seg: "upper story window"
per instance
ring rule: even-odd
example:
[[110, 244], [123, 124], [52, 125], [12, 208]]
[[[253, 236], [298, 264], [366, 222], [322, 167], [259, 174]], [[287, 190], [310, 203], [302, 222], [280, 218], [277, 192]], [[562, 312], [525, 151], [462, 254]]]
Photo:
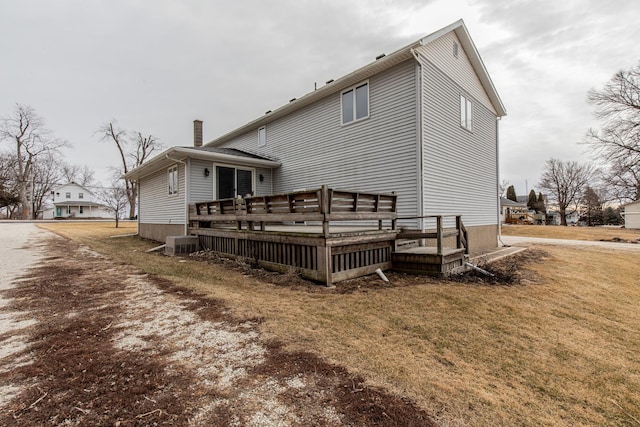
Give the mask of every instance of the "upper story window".
[[266, 126], [263, 126], [258, 129], [258, 146], [261, 147], [265, 146], [266, 144]]
[[342, 116], [342, 124], [346, 124], [355, 121], [367, 118], [369, 117], [369, 95], [368, 82], [364, 82], [348, 89], [342, 92], [341, 96]]
[[66, 196], [65, 194], [66, 199], [70, 199], [71, 198], [71, 194], [70, 192], [66, 192]]
[[178, 192], [178, 166], [174, 166], [168, 169], [168, 194], [170, 195], [177, 194]]
[[84, 197], [83, 193], [79, 193], [79, 196], [78, 194], [79, 199], [83, 199]]
[[471, 100], [467, 98], [463, 95], [460, 95], [460, 126], [472, 132], [473, 128], [473, 108]]

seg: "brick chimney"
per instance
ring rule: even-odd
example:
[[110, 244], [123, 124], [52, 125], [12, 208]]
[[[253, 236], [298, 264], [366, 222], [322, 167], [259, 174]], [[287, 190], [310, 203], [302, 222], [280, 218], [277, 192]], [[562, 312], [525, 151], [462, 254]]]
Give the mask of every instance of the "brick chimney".
[[193, 121], [194, 126], [193, 129], [194, 143], [194, 147], [201, 147], [203, 143], [203, 121], [197, 119]]

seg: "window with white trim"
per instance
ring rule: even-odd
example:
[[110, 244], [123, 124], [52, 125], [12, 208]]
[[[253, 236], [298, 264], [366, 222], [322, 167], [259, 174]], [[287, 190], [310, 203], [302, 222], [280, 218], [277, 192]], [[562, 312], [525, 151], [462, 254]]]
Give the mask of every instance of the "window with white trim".
[[78, 194], [79, 199], [83, 199], [84, 198], [84, 194], [82, 192]]
[[258, 129], [258, 146], [261, 147], [265, 146], [266, 144], [266, 126], [263, 126]]
[[71, 198], [71, 194], [70, 192], [66, 192], [65, 197], [67, 198], [65, 199], [69, 199]]
[[367, 82], [361, 83], [346, 90], [341, 93], [342, 124], [346, 124], [355, 121], [365, 119], [369, 117], [369, 97], [368, 80]]
[[473, 128], [473, 108], [471, 100], [467, 99], [464, 95], [460, 95], [460, 126], [472, 132]]
[[178, 169], [177, 165], [168, 169], [168, 194], [170, 195], [177, 194], [178, 192]]

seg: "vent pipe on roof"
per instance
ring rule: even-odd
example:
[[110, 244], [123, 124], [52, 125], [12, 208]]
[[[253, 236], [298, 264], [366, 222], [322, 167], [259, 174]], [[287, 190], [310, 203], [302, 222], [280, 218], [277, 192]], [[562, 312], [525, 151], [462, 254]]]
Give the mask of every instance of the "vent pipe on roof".
[[194, 126], [193, 128], [194, 146], [195, 147], [201, 147], [203, 143], [203, 121], [197, 119], [193, 121]]

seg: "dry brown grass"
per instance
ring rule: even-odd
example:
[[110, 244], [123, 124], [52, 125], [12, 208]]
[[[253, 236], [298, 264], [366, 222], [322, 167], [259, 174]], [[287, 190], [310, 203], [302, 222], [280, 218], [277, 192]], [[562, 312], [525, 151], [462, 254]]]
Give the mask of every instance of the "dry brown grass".
[[640, 265], [635, 254], [590, 248], [545, 247], [543, 256], [526, 268], [538, 278], [535, 282], [514, 286], [491, 286], [430, 280], [410, 280], [390, 273], [393, 286], [376, 289], [368, 286], [347, 295], [313, 286], [292, 288], [265, 283], [253, 277], [217, 265], [144, 253], [156, 244], [136, 238], [105, 239], [115, 232], [82, 224], [48, 224], [44, 227], [85, 243], [119, 262], [129, 263], [224, 301], [237, 316], [262, 318], [264, 335], [284, 342], [289, 348], [309, 350], [365, 376], [369, 381], [414, 399], [443, 425], [508, 426], [561, 425], [640, 425], [640, 283]]
[[640, 238], [640, 230], [625, 229], [617, 227], [592, 227], [562, 226], [518, 225], [502, 225], [502, 234], [509, 236], [519, 236], [549, 238], [593, 241], [604, 240], [611, 240], [617, 238], [630, 241]]

